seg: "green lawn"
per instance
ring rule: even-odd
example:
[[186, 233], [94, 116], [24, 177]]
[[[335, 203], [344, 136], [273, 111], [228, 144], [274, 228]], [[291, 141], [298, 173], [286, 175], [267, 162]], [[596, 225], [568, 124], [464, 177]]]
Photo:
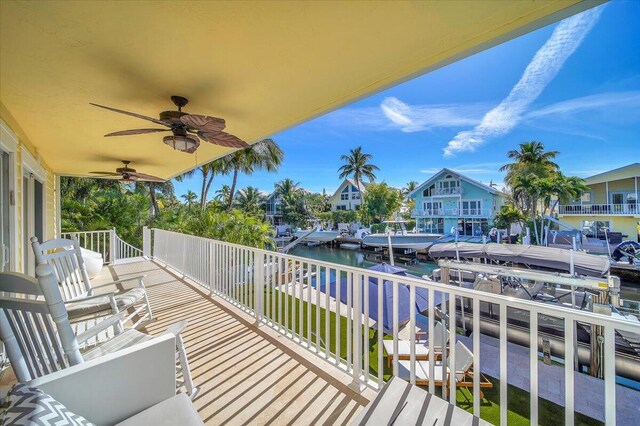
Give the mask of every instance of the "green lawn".
[[[277, 301], [280, 296], [282, 322], [287, 312], [289, 329], [306, 340], [308, 336], [308, 309], [311, 308], [311, 329], [316, 330], [316, 306], [294, 298], [286, 293], [271, 289], [268, 295], [265, 289], [264, 309], [275, 307], [269, 318], [277, 321], [280, 312]], [[530, 400], [529, 393], [509, 384], [507, 393], [509, 402], [508, 419], [508, 425], [528, 425]], [[481, 418], [495, 424], [499, 424], [500, 416], [500, 390], [499, 381], [489, 376], [489, 380], [494, 384], [493, 389], [484, 389], [484, 398], [481, 402]], [[539, 425], [558, 425], [564, 422], [564, 407], [540, 398], [539, 403]], [[329, 350], [334, 356], [336, 349], [336, 313], [320, 308], [320, 348], [324, 351], [322, 340], [325, 336], [326, 315], [330, 315], [330, 335]], [[378, 376], [377, 365], [378, 350], [377, 337], [377, 330], [368, 328], [369, 346], [370, 374], [374, 379]], [[347, 339], [347, 317], [341, 316], [339, 321], [340, 335], [340, 356], [344, 363], [346, 359]], [[473, 409], [473, 401], [472, 394], [467, 390], [457, 390], [457, 405], [472, 413]], [[576, 413], [575, 418], [575, 425], [601, 425], [601, 422]], [[386, 356], [383, 360], [383, 375], [385, 380], [390, 379], [392, 371], [386, 365]], [[296, 316], [296, 330], [291, 330], [294, 311]], [[311, 344], [315, 345], [317, 336], [311, 335]], [[299, 322], [300, 309], [302, 309], [302, 323]], [[303, 298], [307, 298], [306, 288], [303, 292]], [[391, 339], [391, 336], [385, 336], [384, 339]], [[368, 334], [363, 330], [364, 335]]]

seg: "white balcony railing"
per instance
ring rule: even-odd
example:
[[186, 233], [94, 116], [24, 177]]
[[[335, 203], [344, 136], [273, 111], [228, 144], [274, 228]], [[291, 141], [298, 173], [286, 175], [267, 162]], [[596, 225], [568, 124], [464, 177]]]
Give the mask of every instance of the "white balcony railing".
[[457, 208], [449, 209], [439, 208], [441, 209], [415, 209], [411, 212], [413, 217], [434, 217], [445, 216], [468, 217], [482, 217], [491, 218], [494, 214], [494, 210], [490, 209], [461, 209]]
[[439, 196], [454, 195], [458, 195], [463, 193], [461, 192], [463, 192], [461, 187], [455, 187], [453, 188], [444, 188], [436, 189], [434, 195]]
[[[544, 335], [539, 329], [540, 322], [553, 318], [564, 327], [564, 343], [559, 343], [565, 359], [572, 360], [563, 364], [564, 384], [565, 424], [574, 424], [575, 399], [581, 397], [575, 386], [576, 375], [584, 374], [574, 371], [574, 355], [583, 355], [589, 344], [576, 343], [575, 327], [577, 323], [601, 327], [603, 339], [600, 347], [604, 355], [603, 386], [595, 386], [590, 397], [604, 402], [602, 417], [608, 424], [616, 424], [616, 368], [615, 342], [616, 330], [639, 333], [640, 328], [637, 324], [603, 315], [537, 302], [527, 301], [409, 277], [394, 275], [258, 249], [168, 231], [145, 229], [145, 241], [152, 242], [152, 257], [209, 290], [212, 294], [225, 300], [255, 317], [257, 324], [271, 327], [317, 356], [334, 364], [352, 376], [354, 386], [381, 387], [384, 382], [383, 337], [385, 332], [382, 321], [373, 322], [370, 318], [370, 308], [391, 315], [393, 345], [397, 354], [400, 327], [408, 327], [410, 339], [410, 382], [416, 382], [416, 289], [428, 292], [428, 318], [436, 318], [437, 309], [449, 314], [448, 331], [451, 342], [456, 342], [457, 306], [465, 305], [465, 315], [473, 330], [480, 330], [481, 319], [480, 308], [489, 306], [493, 309], [492, 320], [499, 322], [499, 368], [501, 424], [506, 424], [509, 404], [507, 397], [507, 376], [513, 370], [526, 368], [529, 372], [530, 410], [531, 424], [538, 424], [538, 397], [539, 383], [546, 384], [545, 369], [538, 369], [541, 350], [529, 351], [528, 365], [516, 364], [508, 356], [507, 333], [511, 334], [513, 324], [508, 327], [507, 312], [527, 315], [529, 321], [516, 326], [528, 334], [530, 347], [541, 348]], [[392, 286], [391, 301], [400, 301], [400, 292], [408, 292], [410, 316], [407, 324], [399, 324], [400, 303], [396, 302], [387, 310], [382, 289], [388, 285]], [[481, 404], [480, 374], [473, 374], [473, 413], [479, 416]], [[478, 371], [481, 360], [480, 333], [473, 333], [474, 369]], [[456, 374], [451, 374], [444, 383], [443, 390], [452, 404], [456, 404], [456, 392], [446, 392], [446, 388], [456, 389]], [[436, 361], [432, 338], [429, 344], [429, 377], [435, 377]], [[325, 285], [325, 291], [336, 278], [346, 286], [336, 285], [333, 298], [314, 288]], [[455, 365], [456, 354], [455, 345], [451, 344], [448, 356], [450, 365]], [[370, 291], [377, 291], [377, 307], [370, 302]], [[392, 284], [371, 286], [366, 284], [371, 279]], [[397, 356], [392, 363], [393, 374], [398, 374], [399, 366]], [[428, 332], [433, 337], [435, 321], [429, 321]], [[379, 349], [375, 358], [370, 350], [375, 343]], [[432, 379], [427, 387], [434, 393], [436, 385]], [[341, 302], [341, 292], [346, 292], [346, 304]], [[445, 300], [437, 306], [435, 300]]]
[[110, 230], [86, 231], [69, 232], [61, 233], [61, 238], [66, 238], [77, 237], [79, 244], [82, 248], [100, 253], [104, 263], [112, 263], [119, 260], [143, 256], [143, 251], [121, 239], [117, 234], [115, 229]]
[[640, 204], [632, 203], [628, 203], [624, 204], [597, 204], [559, 205], [559, 214], [570, 215], [635, 215], [640, 214]]

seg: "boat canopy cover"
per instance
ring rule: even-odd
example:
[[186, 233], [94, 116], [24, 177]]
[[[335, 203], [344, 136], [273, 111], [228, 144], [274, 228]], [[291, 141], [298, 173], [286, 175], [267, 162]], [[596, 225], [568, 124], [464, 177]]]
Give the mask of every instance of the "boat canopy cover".
[[[493, 261], [510, 262], [565, 271], [570, 271], [570, 250], [550, 247], [528, 245], [491, 243], [483, 244], [478, 244], [459, 242], [456, 246], [460, 258], [486, 258]], [[577, 274], [598, 277], [604, 276], [608, 273], [610, 265], [608, 257], [588, 254], [583, 252], [574, 252], [574, 269]], [[456, 247], [455, 243], [434, 244], [429, 250], [429, 255], [433, 258], [449, 258], [456, 259]]]

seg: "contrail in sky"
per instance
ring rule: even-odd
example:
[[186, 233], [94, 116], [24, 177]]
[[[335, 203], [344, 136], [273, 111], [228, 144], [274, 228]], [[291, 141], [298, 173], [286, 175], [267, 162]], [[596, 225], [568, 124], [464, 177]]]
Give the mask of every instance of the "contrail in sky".
[[522, 115], [560, 71], [565, 62], [578, 47], [597, 21], [602, 11], [602, 7], [598, 7], [561, 21], [545, 44], [539, 49], [519, 80], [505, 99], [497, 106], [485, 114], [481, 122], [474, 129], [460, 132], [452, 139], [444, 149], [444, 156], [453, 156], [456, 152], [473, 151], [489, 138], [504, 135], [517, 125]]

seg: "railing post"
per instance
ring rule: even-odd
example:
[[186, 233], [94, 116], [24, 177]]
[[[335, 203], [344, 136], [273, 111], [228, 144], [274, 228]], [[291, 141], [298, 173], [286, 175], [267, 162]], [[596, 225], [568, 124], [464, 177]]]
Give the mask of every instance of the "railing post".
[[262, 304], [264, 289], [264, 262], [265, 258], [263, 253], [257, 252], [254, 256], [254, 272], [253, 276], [254, 282], [254, 311], [256, 318], [256, 325], [259, 325], [263, 318], [263, 313], [264, 313]]
[[353, 292], [353, 296], [352, 300], [353, 308], [352, 312], [353, 316], [353, 338], [352, 342], [353, 358], [352, 356], [353, 364], [353, 381], [352, 386], [359, 390], [360, 388], [362, 370], [362, 307], [361, 286], [363, 274], [354, 274], [354, 281], [352, 286]]
[[143, 226], [143, 256], [148, 257], [146, 258], [151, 258], [151, 231], [147, 226]]
[[115, 262], [116, 258], [116, 247], [117, 243], [116, 238], [116, 229], [114, 226], [109, 232], [109, 262], [113, 264]]

